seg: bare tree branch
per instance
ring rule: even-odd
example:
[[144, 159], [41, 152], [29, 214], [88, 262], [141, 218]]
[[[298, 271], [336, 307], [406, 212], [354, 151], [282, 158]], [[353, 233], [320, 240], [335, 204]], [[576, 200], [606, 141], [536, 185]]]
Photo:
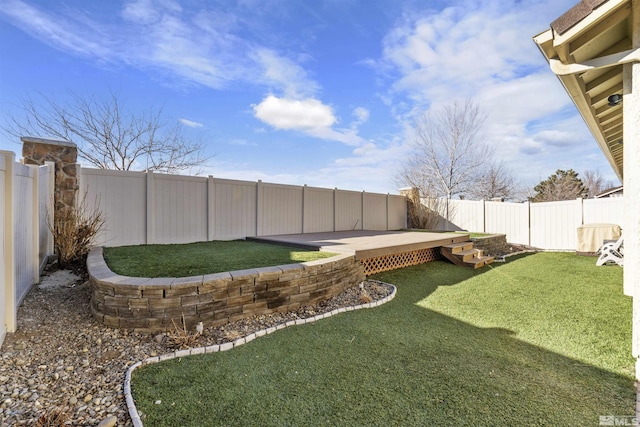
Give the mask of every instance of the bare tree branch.
[[613, 182], [609, 180], [605, 180], [598, 170], [587, 170], [584, 171], [582, 180], [584, 185], [587, 189], [587, 198], [593, 198], [600, 193], [606, 190], [615, 186]]
[[442, 215], [449, 221], [451, 214], [448, 200], [455, 196], [477, 196], [481, 198], [500, 197], [508, 197], [514, 189], [515, 180], [501, 163], [493, 163], [492, 158], [495, 150], [484, 142], [484, 125], [486, 117], [475, 103], [468, 101], [464, 103], [455, 103], [437, 112], [427, 113], [417, 120], [414, 126], [414, 149], [396, 178], [400, 184], [418, 188], [425, 199], [430, 200], [445, 199]]
[[25, 119], [17, 119], [15, 115], [10, 117], [11, 124], [2, 130], [13, 137], [29, 135], [53, 137], [77, 143], [79, 158], [100, 169], [135, 170], [148, 170], [171, 173], [194, 169], [205, 164], [208, 158], [202, 155], [203, 144], [201, 140], [189, 140], [183, 135], [182, 126], [179, 122], [172, 126], [164, 122], [162, 109], [155, 110], [133, 111], [124, 107], [118, 94], [111, 92], [107, 99], [99, 99], [92, 95], [82, 95], [69, 91], [69, 102], [61, 104], [54, 99], [39, 93], [39, 102], [35, 102], [32, 98], [21, 99], [21, 106]]

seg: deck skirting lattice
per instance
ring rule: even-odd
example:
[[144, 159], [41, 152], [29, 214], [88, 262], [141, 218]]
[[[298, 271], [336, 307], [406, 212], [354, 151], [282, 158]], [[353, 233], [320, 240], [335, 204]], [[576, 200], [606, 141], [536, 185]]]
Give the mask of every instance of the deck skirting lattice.
[[417, 265], [436, 260], [441, 259], [439, 248], [426, 248], [417, 250], [368, 258], [360, 260], [365, 270], [365, 275], [371, 275], [377, 273], [401, 268], [410, 266]]

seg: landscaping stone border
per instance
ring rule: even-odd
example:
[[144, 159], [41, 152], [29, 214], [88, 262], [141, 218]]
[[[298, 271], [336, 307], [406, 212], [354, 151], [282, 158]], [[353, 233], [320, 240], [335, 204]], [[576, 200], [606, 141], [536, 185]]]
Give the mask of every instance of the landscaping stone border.
[[250, 342], [259, 337], [270, 334], [282, 329], [292, 326], [307, 324], [342, 313], [367, 308], [374, 308], [390, 301], [395, 297], [397, 289], [393, 284], [368, 279], [371, 281], [387, 285], [392, 287], [392, 292], [386, 297], [370, 303], [354, 306], [344, 307], [308, 318], [292, 320], [255, 332], [231, 342], [203, 347], [179, 350], [166, 354], [145, 359], [136, 363], [129, 367], [126, 373], [124, 385], [124, 391], [126, 402], [130, 417], [133, 423], [134, 427], [143, 427], [143, 424], [132, 396], [131, 391], [131, 381], [133, 372], [138, 368], [147, 365], [173, 359], [194, 355], [204, 354], [227, 351]]
[[345, 254], [311, 262], [178, 278], [138, 278], [119, 275], [111, 271], [105, 263], [102, 247], [93, 247], [88, 255], [87, 265], [91, 287], [91, 310], [94, 317], [102, 324], [116, 328], [133, 329], [144, 332], [157, 332], [171, 330], [177, 325], [191, 330], [201, 322], [205, 326], [217, 326], [252, 316], [277, 312], [287, 312], [328, 299], [365, 280], [364, 268], [354, 255]]

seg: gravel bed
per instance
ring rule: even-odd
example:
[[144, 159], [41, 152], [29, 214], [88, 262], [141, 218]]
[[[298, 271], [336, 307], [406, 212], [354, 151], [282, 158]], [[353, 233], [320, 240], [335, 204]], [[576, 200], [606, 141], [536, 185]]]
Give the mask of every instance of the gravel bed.
[[[41, 284], [32, 288], [19, 308], [17, 333], [7, 335], [1, 348], [0, 379], [0, 427], [34, 425], [40, 416], [47, 412], [62, 410], [70, 426], [95, 426], [109, 418], [120, 426], [131, 426], [123, 391], [123, 384], [127, 368], [139, 361], [186, 347], [178, 332], [152, 334], [109, 328], [97, 323], [91, 315], [89, 306], [90, 286], [86, 279], [86, 272], [79, 271], [79, 279], [54, 286], [46, 286], [48, 276], [52, 271], [45, 272]], [[383, 299], [392, 292], [392, 287], [379, 282], [367, 281], [327, 301], [291, 312], [257, 316], [214, 328], [206, 328], [197, 339], [190, 338], [187, 347], [198, 347], [231, 342], [250, 333], [292, 320], [310, 317], [343, 307], [352, 306]]]

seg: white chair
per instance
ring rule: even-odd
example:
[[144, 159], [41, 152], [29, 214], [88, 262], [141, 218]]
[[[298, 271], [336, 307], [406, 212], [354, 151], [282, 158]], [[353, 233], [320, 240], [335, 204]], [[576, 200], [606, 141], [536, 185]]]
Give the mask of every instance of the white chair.
[[612, 242], [606, 243], [598, 250], [599, 257], [596, 263], [597, 266], [601, 266], [608, 263], [615, 263], [622, 267], [624, 262], [623, 237], [620, 237], [616, 242]]

